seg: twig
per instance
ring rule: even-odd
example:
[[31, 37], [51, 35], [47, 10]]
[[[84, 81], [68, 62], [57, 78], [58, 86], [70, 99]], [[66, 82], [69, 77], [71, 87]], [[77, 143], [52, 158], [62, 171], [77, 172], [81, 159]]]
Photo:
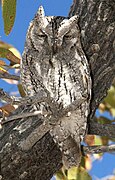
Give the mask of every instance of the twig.
[[2, 122], [1, 121], [1, 125], [5, 124], [9, 122], [13, 122], [12, 121], [24, 118], [33, 116], [42, 115], [46, 115], [41, 112], [43, 111], [35, 111], [33, 112], [28, 112], [15, 115], [7, 117], [6, 119], [5, 117], [6, 120]]
[[95, 146], [83, 146], [83, 152], [86, 154], [96, 154], [100, 153], [109, 152], [107, 153], [115, 152], [115, 145], [101, 146], [103, 145], [99, 145]]
[[53, 101], [53, 98], [50, 97], [49, 92], [45, 90], [46, 91], [46, 95], [43, 94], [43, 92], [36, 93], [35, 95], [31, 96], [27, 96], [23, 98], [22, 97], [18, 97], [10, 96], [5, 92], [4, 93], [3, 89], [0, 89], [0, 99], [1, 99], [9, 103], [17, 105], [29, 105], [37, 103], [45, 102], [48, 103], [54, 110], [54, 107], [58, 104]]
[[12, 69], [20, 69], [20, 64], [15, 64], [11, 66], [9, 65], [4, 64], [6, 65], [3, 66], [7, 68], [7, 70]]
[[12, 75], [8, 73], [2, 73], [4, 74], [0, 74], [0, 78], [6, 79], [10, 79], [19, 81], [20, 79], [20, 77], [15, 75]]
[[37, 103], [46, 102], [47, 102], [47, 97], [42, 96], [41, 98], [40, 95], [37, 94], [33, 96], [28, 97], [30, 96], [28, 96], [23, 98], [19, 97], [12, 97], [14, 96], [11, 97], [12, 103], [12, 104], [19, 105], [29, 105]]
[[12, 103], [10, 102], [12, 102], [12, 98], [5, 92], [4, 93], [3, 89], [0, 88], [0, 99], [4, 100], [4, 101]]
[[46, 102], [48, 101], [48, 98], [43, 96], [42, 94], [40, 95], [41, 94], [37, 94], [33, 96], [29, 96], [22, 98], [23, 97], [19, 97], [9, 96], [5, 91], [4, 93], [3, 89], [0, 89], [0, 99], [1, 99], [9, 103], [17, 105], [29, 105], [37, 103]]

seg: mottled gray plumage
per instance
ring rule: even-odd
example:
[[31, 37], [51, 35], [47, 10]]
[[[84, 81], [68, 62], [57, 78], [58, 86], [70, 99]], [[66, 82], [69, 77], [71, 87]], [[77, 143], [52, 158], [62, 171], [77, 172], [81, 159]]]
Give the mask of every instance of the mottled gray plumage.
[[[80, 39], [80, 33], [78, 25], [78, 17], [74, 16], [69, 19], [63, 17], [45, 16], [44, 13], [43, 7], [40, 7], [34, 19], [30, 24], [27, 35], [25, 47], [22, 59], [21, 68], [21, 81], [27, 95], [31, 96], [37, 93], [45, 92], [47, 90], [50, 94], [50, 95], [54, 100], [60, 107], [65, 108], [74, 103], [74, 107], [75, 107], [80, 99], [81, 101], [79, 108], [75, 108], [66, 115], [67, 116], [62, 117], [55, 127], [52, 126], [52, 130], [50, 132], [53, 137], [55, 142], [58, 143], [59, 147], [62, 152], [63, 163], [68, 167], [75, 165], [79, 165], [81, 158], [81, 153], [80, 144], [84, 137], [86, 133], [87, 119], [89, 111], [90, 100], [91, 94], [91, 81], [89, 69], [87, 60], [81, 46]], [[34, 107], [43, 111], [52, 111], [51, 107], [46, 102], [40, 104], [36, 104]]]

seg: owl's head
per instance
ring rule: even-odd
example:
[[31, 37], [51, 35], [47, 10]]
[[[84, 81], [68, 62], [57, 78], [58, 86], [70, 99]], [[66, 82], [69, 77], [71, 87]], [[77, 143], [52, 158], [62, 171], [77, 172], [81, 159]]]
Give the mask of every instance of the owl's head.
[[78, 20], [78, 16], [76, 15], [68, 19], [64, 17], [58, 16], [45, 16], [44, 10], [42, 6], [40, 6], [35, 17], [34, 22], [37, 26], [36, 32], [39, 38], [39, 41], [41, 38], [41, 44], [45, 42], [46, 43], [48, 43], [49, 47], [52, 47], [56, 52], [56, 49], [62, 49], [60, 48], [65, 47], [69, 46], [70, 48], [76, 45], [79, 39], [79, 29], [77, 24]]

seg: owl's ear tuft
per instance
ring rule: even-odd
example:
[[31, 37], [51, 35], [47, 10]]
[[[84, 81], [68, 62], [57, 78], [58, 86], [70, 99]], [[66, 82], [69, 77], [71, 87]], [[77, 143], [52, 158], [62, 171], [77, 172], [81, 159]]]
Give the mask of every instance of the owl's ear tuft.
[[43, 16], [44, 18], [45, 14], [43, 6], [40, 6], [37, 12], [37, 15], [42, 18]]
[[45, 29], [48, 24], [48, 21], [46, 17], [45, 18], [45, 14], [43, 6], [40, 6], [36, 14], [34, 19], [34, 23], [38, 23], [39, 25], [38, 24], [39, 28], [40, 29], [44, 32]]

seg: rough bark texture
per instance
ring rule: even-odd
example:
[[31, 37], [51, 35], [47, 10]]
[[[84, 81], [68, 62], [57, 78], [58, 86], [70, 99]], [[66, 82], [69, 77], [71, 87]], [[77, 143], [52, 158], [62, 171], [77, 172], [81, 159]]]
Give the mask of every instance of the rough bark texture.
[[82, 37], [82, 44], [84, 48], [84, 50], [89, 60], [90, 66], [91, 66], [91, 70], [93, 82], [93, 90], [92, 88], [93, 97], [91, 107], [91, 116], [93, 117], [95, 110], [99, 103], [107, 93], [107, 90], [110, 86], [112, 81], [115, 76], [115, 61], [114, 54], [115, 46], [114, 42], [115, 30], [115, 18], [114, 14], [115, 8], [115, 1], [109, 0], [108, 1], [104, 0], [99, 1], [99, 0], [86, 1], [80, 0], [74, 0], [74, 3], [70, 11], [69, 16], [71, 16], [74, 14], [80, 14], [80, 19], [79, 24], [81, 29]]
[[[115, 10], [115, 2], [112, 0], [94, 0], [90, 1], [84, 0], [74, 0], [73, 4], [70, 11], [69, 16], [74, 15], [78, 13], [80, 17], [79, 23], [82, 35], [82, 42], [84, 50], [89, 60], [93, 82], [92, 96], [91, 111], [89, 118], [89, 125], [91, 124], [91, 119], [93, 119], [95, 111], [99, 103], [104, 97], [106, 95], [107, 91], [110, 86], [115, 75], [115, 60], [113, 57], [115, 44], [114, 40], [115, 18], [114, 14]], [[49, 180], [53, 175], [61, 166], [61, 154], [48, 133], [28, 151], [21, 151], [18, 146], [20, 142], [30, 134], [34, 129], [40, 125], [35, 116], [34, 118], [30, 117], [28, 120], [24, 120], [18, 121], [6, 124], [0, 133], [0, 146], [1, 154], [0, 152], [1, 165], [1, 169], [2, 180], [17, 180], [21, 179], [40, 180]], [[89, 134], [96, 132], [95, 127], [93, 132], [93, 126], [89, 126]], [[97, 124], [97, 133], [99, 136], [99, 125]], [[18, 113], [20, 113], [22, 109], [18, 109]], [[102, 130], [105, 128], [101, 126]], [[115, 136], [113, 132], [112, 137]], [[42, 122], [42, 116], [41, 119]]]

